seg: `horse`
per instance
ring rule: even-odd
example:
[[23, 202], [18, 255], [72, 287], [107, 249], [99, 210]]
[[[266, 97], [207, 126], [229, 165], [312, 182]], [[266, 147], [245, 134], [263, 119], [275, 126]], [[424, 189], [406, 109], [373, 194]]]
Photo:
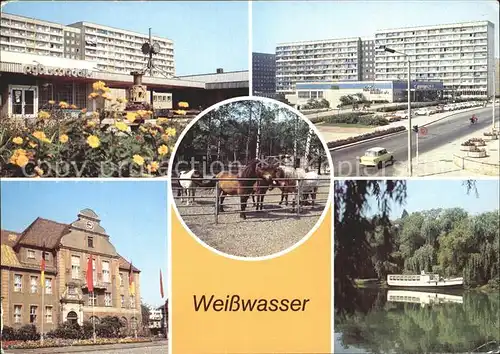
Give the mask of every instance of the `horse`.
[[[252, 198], [253, 206], [256, 207], [256, 210], [263, 210], [263, 205], [264, 197], [268, 190], [272, 190], [278, 184], [275, 178], [282, 178], [280, 172], [281, 170], [277, 168], [274, 172], [272, 182], [265, 180], [260, 180], [256, 181], [253, 185], [252, 192]], [[257, 202], [255, 202], [255, 194], [257, 197]]]
[[180, 172], [179, 177], [179, 182], [181, 189], [180, 188], [181, 194], [181, 204], [184, 200], [183, 196], [185, 193], [186, 197], [186, 201], [187, 201], [186, 205], [190, 205], [190, 198], [194, 204], [195, 198], [195, 193], [196, 187], [201, 185], [203, 176], [201, 172], [197, 169], [193, 169], [189, 171], [184, 171]]
[[306, 201], [310, 195], [312, 201], [312, 205], [314, 205], [319, 184], [319, 175], [315, 172], [306, 172], [306, 170], [302, 168], [294, 168], [286, 166], [280, 166], [277, 168], [283, 172], [277, 172], [278, 178], [285, 178], [277, 182], [282, 192], [280, 206], [285, 198], [285, 205], [288, 205], [288, 193], [294, 193], [293, 206], [295, 205], [297, 197], [297, 186], [299, 186], [302, 196], [303, 201]]
[[219, 212], [224, 212], [223, 203], [226, 195], [240, 195], [240, 218], [246, 219], [245, 211], [247, 206], [247, 202], [255, 183], [253, 179], [257, 178], [270, 184], [273, 184], [273, 176], [275, 173], [275, 167], [258, 159], [252, 159], [238, 174], [234, 174], [224, 171], [219, 173], [213, 178], [219, 180], [219, 203], [217, 206]]

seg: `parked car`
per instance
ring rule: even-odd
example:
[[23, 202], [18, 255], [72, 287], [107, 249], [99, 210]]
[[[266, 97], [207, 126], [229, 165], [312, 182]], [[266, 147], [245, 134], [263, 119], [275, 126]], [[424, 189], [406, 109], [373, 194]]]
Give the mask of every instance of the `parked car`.
[[389, 152], [384, 148], [380, 147], [376, 147], [366, 150], [365, 155], [361, 157], [359, 161], [360, 165], [376, 167], [380, 170], [386, 163], [390, 162], [392, 164], [394, 160], [393, 154]]
[[[408, 110], [403, 110], [405, 111], [399, 111], [395, 113], [394, 112], [394, 116], [399, 117], [401, 119], [408, 119]], [[415, 112], [413, 109], [411, 112], [411, 117], [413, 117], [415, 116]]]
[[427, 115], [435, 114], [436, 112], [436, 110], [428, 107], [426, 107], [418, 109], [415, 111], [415, 115], [420, 116], [425, 115], [429, 116]]

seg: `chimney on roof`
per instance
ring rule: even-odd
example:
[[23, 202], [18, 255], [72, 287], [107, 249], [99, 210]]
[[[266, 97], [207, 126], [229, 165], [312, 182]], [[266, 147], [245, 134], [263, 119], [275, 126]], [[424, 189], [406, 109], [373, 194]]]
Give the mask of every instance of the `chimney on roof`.
[[224, 68], [217, 68], [216, 71], [217, 74], [220, 74], [224, 72], [223, 69]]

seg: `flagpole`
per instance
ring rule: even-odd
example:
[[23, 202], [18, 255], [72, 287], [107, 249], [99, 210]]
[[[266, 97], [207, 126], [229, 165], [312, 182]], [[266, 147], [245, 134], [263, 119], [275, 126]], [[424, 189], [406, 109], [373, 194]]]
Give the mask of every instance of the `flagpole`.
[[[41, 311], [42, 313], [41, 324], [41, 328], [40, 341], [41, 345], [43, 345], [44, 339], [44, 315], [43, 317], [44, 311], [44, 292], [45, 284], [43, 284], [43, 286], [41, 286], [42, 296], [41, 302], [42, 304], [41, 308], [42, 307]], [[45, 279], [43, 279], [43, 282], [45, 283]]]
[[92, 313], [93, 331], [93, 340], [95, 344], [96, 342], [96, 333], [95, 324], [96, 320], [95, 315], [95, 302], [96, 300], [95, 291], [92, 291], [92, 295], [93, 299], [92, 304]]

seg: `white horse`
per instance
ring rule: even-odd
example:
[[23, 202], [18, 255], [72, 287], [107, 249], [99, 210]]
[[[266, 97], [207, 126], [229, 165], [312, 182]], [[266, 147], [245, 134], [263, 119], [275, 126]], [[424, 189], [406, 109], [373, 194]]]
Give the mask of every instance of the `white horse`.
[[306, 170], [302, 168], [295, 168], [287, 166], [278, 166], [283, 171], [284, 177], [282, 177], [289, 180], [287, 181], [277, 181], [282, 192], [280, 206], [285, 198], [285, 205], [288, 205], [288, 193], [295, 192], [293, 202], [294, 206], [297, 198], [297, 185], [305, 201], [310, 194], [312, 201], [312, 205], [314, 205], [319, 184], [319, 175], [315, 172], [306, 172]]
[[181, 194], [181, 204], [184, 200], [184, 195], [186, 195], [186, 205], [190, 205], [190, 198], [194, 204], [195, 198], [195, 193], [196, 187], [200, 185], [202, 181], [200, 180], [192, 180], [195, 179], [202, 179], [203, 175], [196, 169], [191, 170], [186, 172], [187, 171], [180, 172], [179, 179], [179, 183], [182, 191]]

